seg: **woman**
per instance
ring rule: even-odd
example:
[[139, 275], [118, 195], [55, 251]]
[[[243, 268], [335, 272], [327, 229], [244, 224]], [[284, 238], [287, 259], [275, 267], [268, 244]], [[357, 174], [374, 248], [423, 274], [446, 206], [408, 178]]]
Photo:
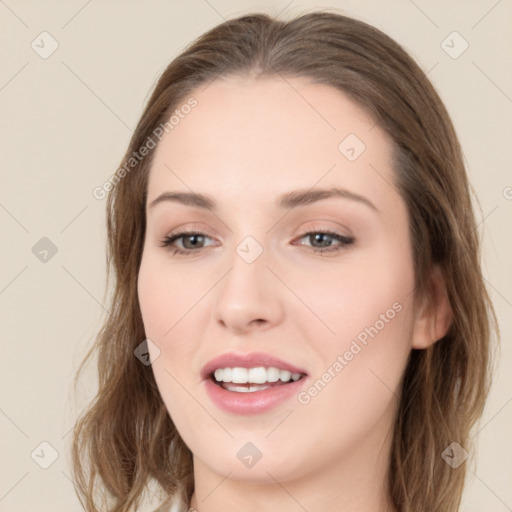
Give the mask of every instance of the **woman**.
[[108, 503], [105, 510], [135, 510], [148, 484], [156, 481], [163, 491], [161, 510], [233, 510], [458, 511], [472, 426], [481, 414], [489, 386], [489, 342], [493, 311], [481, 275], [476, 227], [461, 150], [445, 107], [422, 71], [397, 43], [370, 25], [338, 14], [317, 11], [284, 23], [261, 13], [227, 21], [199, 38], [169, 65], [161, 76], [141, 118], [110, 190], [108, 204], [109, 261], [116, 275], [110, 313], [97, 340], [100, 389], [91, 407], [76, 425], [73, 451], [77, 486], [87, 510], [95, 510], [96, 477]]

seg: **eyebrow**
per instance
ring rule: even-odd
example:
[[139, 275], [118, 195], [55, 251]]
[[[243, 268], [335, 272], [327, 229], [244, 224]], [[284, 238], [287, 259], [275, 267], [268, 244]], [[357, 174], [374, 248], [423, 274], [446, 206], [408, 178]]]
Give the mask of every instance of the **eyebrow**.
[[[342, 188], [333, 187], [326, 189], [310, 189], [291, 191], [279, 197], [277, 202], [277, 206], [283, 209], [289, 209], [301, 206], [305, 206], [319, 201], [335, 197], [347, 199], [358, 202], [367, 206], [376, 212], [380, 210], [367, 198], [358, 194]], [[150, 209], [163, 202], [174, 202], [189, 206], [216, 211], [216, 204], [214, 199], [209, 196], [197, 193], [189, 192], [167, 191], [160, 195], [149, 204]]]

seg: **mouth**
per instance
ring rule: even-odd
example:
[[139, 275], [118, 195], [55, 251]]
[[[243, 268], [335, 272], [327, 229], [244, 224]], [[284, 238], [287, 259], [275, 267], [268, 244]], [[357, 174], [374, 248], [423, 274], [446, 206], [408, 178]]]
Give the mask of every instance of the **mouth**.
[[269, 367], [259, 366], [250, 368], [234, 367], [216, 368], [209, 376], [210, 380], [215, 384], [225, 390], [238, 393], [252, 393], [290, 384], [295, 382], [305, 377], [305, 373], [298, 372], [294, 372], [276, 367]]
[[298, 393], [303, 386], [308, 376], [306, 371], [289, 363], [268, 354], [260, 353], [243, 354], [237, 353], [227, 353], [213, 359], [206, 364], [201, 372], [207, 395], [216, 406], [228, 413], [240, 415], [248, 415], [264, 413], [284, 403]]

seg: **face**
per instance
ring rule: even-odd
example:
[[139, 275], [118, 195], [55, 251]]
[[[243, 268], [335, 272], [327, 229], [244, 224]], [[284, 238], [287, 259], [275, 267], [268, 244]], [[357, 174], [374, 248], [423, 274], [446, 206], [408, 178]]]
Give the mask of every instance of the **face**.
[[[359, 106], [338, 90], [300, 78], [251, 79], [223, 78], [192, 94], [198, 103], [159, 143], [149, 175], [146, 236], [138, 282], [139, 300], [156, 382], [174, 424], [193, 454], [195, 467], [241, 480], [284, 481], [339, 468], [350, 460], [353, 472], [360, 464], [376, 464], [386, 453], [387, 436], [392, 428], [400, 382], [412, 345], [415, 317], [413, 306], [414, 273], [405, 203], [394, 187], [390, 139]], [[162, 194], [179, 192], [184, 195], [165, 198]], [[207, 197], [192, 200], [192, 193]]]

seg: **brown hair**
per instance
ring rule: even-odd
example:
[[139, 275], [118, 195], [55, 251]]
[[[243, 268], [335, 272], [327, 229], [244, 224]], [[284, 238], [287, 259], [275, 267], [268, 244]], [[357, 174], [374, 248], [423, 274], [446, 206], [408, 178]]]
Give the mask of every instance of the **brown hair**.
[[[396, 42], [369, 24], [335, 13], [318, 10], [285, 22], [258, 13], [226, 21], [200, 37], [171, 62], [158, 81], [132, 137], [121, 167], [143, 146], [155, 129], [168, 121], [173, 111], [196, 89], [223, 74], [305, 77], [341, 90], [372, 115], [375, 120], [394, 142], [395, 185], [407, 204], [418, 297], [429, 297], [429, 277], [434, 267], [442, 270], [454, 319], [447, 335], [426, 350], [413, 350], [405, 372], [394, 432], [389, 470], [389, 492], [396, 509], [401, 512], [455, 512], [461, 499], [466, 468], [452, 469], [440, 455], [454, 440], [469, 451], [471, 427], [481, 415], [490, 384], [490, 351], [491, 319], [497, 331], [496, 318], [481, 275], [479, 242], [461, 150], [446, 109], [424, 72]], [[107, 283], [112, 266], [115, 276], [111, 307], [102, 329], [76, 376], [94, 352], [98, 354], [99, 390], [92, 404], [76, 423], [73, 447], [74, 476], [79, 496], [88, 511], [96, 511], [95, 494], [104, 498], [108, 511], [127, 511], [137, 506], [149, 482], [158, 482], [167, 497], [183, 491], [186, 500], [193, 494], [192, 456], [173, 424], [158, 391], [151, 367], [139, 363], [133, 352], [145, 337], [137, 295], [137, 281], [145, 232], [145, 208], [148, 176], [153, 152], [118, 178], [108, 197], [107, 212], [108, 242]]]

